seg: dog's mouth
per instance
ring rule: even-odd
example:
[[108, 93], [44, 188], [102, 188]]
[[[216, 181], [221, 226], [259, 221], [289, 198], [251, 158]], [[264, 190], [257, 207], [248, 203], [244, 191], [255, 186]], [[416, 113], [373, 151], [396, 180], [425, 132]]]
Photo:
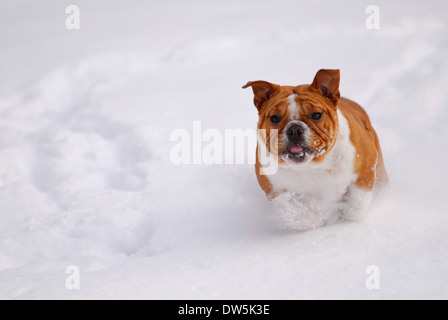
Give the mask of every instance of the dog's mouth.
[[312, 155], [316, 152], [315, 151], [306, 146], [300, 145], [295, 145], [287, 147], [284, 151], [283, 150], [280, 154], [280, 156], [284, 159], [294, 163], [302, 163], [309, 159], [311, 155]]

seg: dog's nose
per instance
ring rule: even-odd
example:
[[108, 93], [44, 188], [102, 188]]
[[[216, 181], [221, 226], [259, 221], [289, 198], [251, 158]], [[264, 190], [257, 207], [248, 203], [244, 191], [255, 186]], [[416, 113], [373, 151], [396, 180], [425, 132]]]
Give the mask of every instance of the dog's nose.
[[300, 125], [296, 124], [293, 124], [288, 128], [286, 133], [288, 137], [289, 140], [293, 142], [299, 141], [302, 137], [304, 132], [304, 128]]

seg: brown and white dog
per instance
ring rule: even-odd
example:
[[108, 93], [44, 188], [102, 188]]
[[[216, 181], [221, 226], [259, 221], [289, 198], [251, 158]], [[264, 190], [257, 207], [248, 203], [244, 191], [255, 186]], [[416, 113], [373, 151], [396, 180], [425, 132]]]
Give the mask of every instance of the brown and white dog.
[[[258, 130], [259, 134], [257, 150], [256, 171], [258, 182], [279, 213], [281, 223], [284, 228], [298, 230], [312, 229], [334, 221], [340, 218], [344, 220], [357, 220], [367, 211], [373, 193], [389, 183], [378, 138], [364, 109], [353, 101], [340, 97], [339, 86], [340, 75], [339, 70], [322, 69], [318, 71], [311, 85], [282, 86], [264, 81], [250, 81], [243, 88], [251, 87], [254, 94], [254, 102], [259, 114]], [[275, 173], [267, 175], [260, 160], [260, 154], [267, 154], [276, 159], [278, 166]]]

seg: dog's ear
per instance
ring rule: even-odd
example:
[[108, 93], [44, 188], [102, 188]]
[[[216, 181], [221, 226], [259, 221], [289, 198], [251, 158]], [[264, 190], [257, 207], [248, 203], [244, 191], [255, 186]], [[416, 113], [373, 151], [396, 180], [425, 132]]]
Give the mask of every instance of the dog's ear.
[[264, 81], [251, 81], [242, 87], [244, 89], [250, 87], [248, 86], [252, 87], [252, 88], [254, 95], [254, 103], [258, 110], [260, 110], [262, 106], [271, 96], [279, 91], [280, 91], [280, 86], [276, 84], [274, 84]]
[[313, 82], [309, 88], [313, 90], [318, 92], [324, 96], [330, 99], [333, 103], [336, 106], [340, 98], [339, 86], [340, 80], [340, 73], [339, 69], [322, 69], [317, 72], [314, 78]]

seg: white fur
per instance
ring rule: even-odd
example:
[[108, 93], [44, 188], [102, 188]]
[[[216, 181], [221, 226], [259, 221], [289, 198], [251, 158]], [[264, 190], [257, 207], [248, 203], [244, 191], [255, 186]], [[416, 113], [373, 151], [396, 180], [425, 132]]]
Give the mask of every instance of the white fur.
[[356, 150], [350, 140], [350, 130], [347, 119], [338, 111], [339, 123], [339, 132], [334, 147], [320, 164], [311, 163], [298, 164], [286, 163], [279, 166], [276, 174], [268, 176], [274, 190], [279, 196], [272, 201], [280, 220], [280, 224], [287, 229], [302, 230], [315, 228], [329, 222], [333, 222], [339, 218], [352, 220], [358, 218], [367, 210], [372, 193], [359, 189], [354, 184], [357, 178], [354, 169]]
[[297, 103], [295, 97], [296, 99], [297, 94], [291, 94], [288, 98], [289, 103], [288, 107], [290, 115], [290, 120], [298, 120], [300, 119], [299, 112], [299, 107]]

